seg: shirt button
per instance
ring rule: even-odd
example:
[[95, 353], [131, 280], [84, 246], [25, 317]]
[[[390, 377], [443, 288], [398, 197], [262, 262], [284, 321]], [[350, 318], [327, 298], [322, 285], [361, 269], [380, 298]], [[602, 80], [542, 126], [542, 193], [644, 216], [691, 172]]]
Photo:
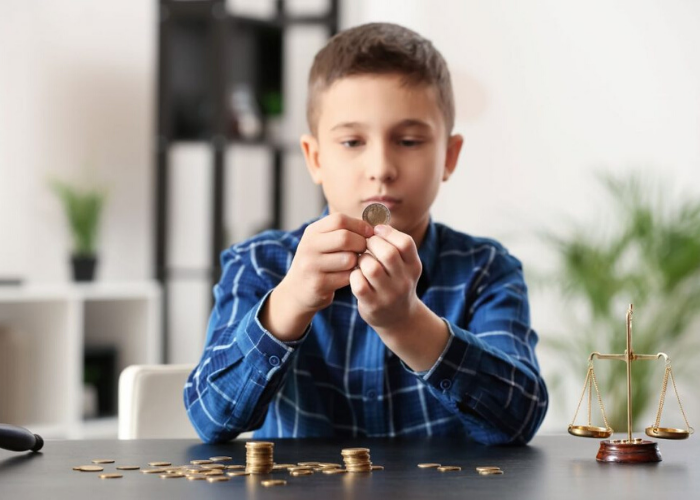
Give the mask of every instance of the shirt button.
[[269, 363], [273, 366], [279, 366], [280, 362], [280, 360], [276, 355], [275, 357], [274, 355], [269, 357]]
[[439, 384], [440, 386], [443, 390], [447, 390], [451, 387], [452, 383], [451, 381], [447, 379], [443, 379]]
[[369, 390], [366, 395], [368, 399], [372, 399], [371, 400], [375, 399], [377, 395], [375, 391], [373, 390]]

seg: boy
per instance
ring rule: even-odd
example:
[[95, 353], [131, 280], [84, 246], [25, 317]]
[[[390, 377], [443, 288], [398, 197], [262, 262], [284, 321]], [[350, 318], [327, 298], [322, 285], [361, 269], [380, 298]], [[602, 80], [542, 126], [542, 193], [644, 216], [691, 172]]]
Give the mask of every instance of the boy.
[[[463, 139], [451, 134], [455, 109], [447, 64], [430, 42], [404, 27], [383, 23], [363, 25], [338, 34], [317, 54], [310, 73], [307, 116], [311, 133], [300, 140], [312, 180], [321, 186], [329, 206], [322, 217], [292, 232], [268, 231], [226, 250], [222, 256], [222, 278], [214, 290], [216, 302], [210, 319], [204, 356], [185, 384], [185, 402], [190, 419], [203, 441], [228, 441], [244, 431], [256, 429], [255, 438], [346, 436], [464, 435], [484, 444], [525, 443], [535, 434], [547, 409], [547, 392], [533, 351], [538, 338], [529, 326], [528, 300], [520, 263], [495, 241], [471, 237], [431, 221], [429, 211], [440, 186], [455, 170]], [[378, 201], [391, 210], [391, 225], [372, 226], [360, 219], [364, 208]]]

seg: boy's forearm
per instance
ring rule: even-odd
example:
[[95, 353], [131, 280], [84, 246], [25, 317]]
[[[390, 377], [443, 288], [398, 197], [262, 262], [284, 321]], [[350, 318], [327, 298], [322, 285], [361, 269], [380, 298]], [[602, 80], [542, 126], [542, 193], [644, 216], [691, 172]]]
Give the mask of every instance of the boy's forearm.
[[260, 315], [260, 320], [264, 328], [281, 341], [286, 342], [295, 341], [302, 337], [312, 319], [316, 311], [304, 311], [299, 309], [295, 304], [292, 296], [286, 287], [283, 281], [273, 290], [263, 308]]
[[428, 370], [434, 365], [445, 348], [450, 336], [448, 328], [445, 322], [420, 301], [414, 313], [406, 317], [401, 324], [389, 329], [380, 328], [376, 330], [385, 345], [401, 359], [409, 367], [416, 372]]

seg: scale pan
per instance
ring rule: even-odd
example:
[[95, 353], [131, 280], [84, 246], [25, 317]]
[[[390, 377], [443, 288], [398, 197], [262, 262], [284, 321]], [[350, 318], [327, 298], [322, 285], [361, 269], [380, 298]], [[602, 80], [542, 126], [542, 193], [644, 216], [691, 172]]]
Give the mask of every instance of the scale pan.
[[689, 438], [690, 432], [684, 429], [673, 428], [655, 427], [648, 427], [644, 430], [648, 436], [657, 438], [662, 439], [670, 439], [679, 440]]
[[589, 426], [569, 425], [568, 432], [573, 435], [578, 437], [601, 438], [608, 438], [613, 434], [612, 429], [594, 426]]

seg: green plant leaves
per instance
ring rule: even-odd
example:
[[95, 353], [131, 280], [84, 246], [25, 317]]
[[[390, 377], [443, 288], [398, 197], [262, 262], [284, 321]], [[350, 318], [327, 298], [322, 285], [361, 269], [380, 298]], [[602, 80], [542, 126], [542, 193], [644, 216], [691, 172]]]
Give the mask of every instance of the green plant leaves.
[[65, 183], [55, 181], [50, 184], [52, 189], [62, 202], [69, 224], [73, 241], [73, 255], [78, 256], [96, 256], [99, 223], [106, 196], [104, 192], [96, 190], [81, 190]]

